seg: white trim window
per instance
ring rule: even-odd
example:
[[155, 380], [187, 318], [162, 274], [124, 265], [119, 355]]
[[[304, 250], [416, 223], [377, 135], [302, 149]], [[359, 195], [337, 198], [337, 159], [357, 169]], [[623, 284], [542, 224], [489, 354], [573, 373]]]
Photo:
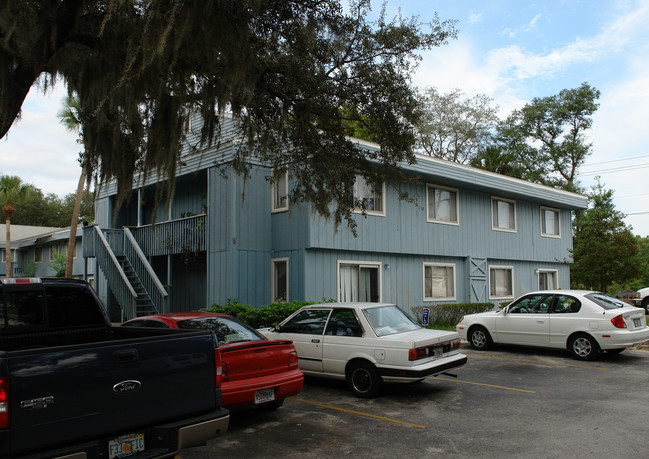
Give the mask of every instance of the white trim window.
[[424, 263], [423, 267], [424, 281], [424, 301], [456, 300], [455, 290], [455, 264], [433, 263]]
[[514, 281], [513, 270], [513, 266], [489, 266], [489, 292], [490, 298], [497, 299], [502, 299], [513, 298], [514, 294], [513, 289]]
[[338, 261], [338, 302], [381, 302], [381, 262]]
[[278, 212], [287, 211], [289, 207], [288, 200], [288, 172], [286, 171], [276, 175], [273, 173], [271, 178], [272, 212]]
[[538, 286], [539, 290], [555, 290], [559, 288], [558, 283], [558, 270], [540, 269], [537, 271], [538, 275]]
[[429, 184], [427, 184], [427, 221], [448, 224], [459, 225], [459, 207], [458, 190]]
[[543, 236], [550, 237], [560, 238], [560, 210], [542, 206], [540, 209], [541, 215], [541, 232]]
[[385, 216], [385, 204], [384, 200], [385, 192], [385, 183], [375, 185], [369, 184], [363, 175], [356, 175], [356, 176], [353, 188], [353, 206], [354, 212], [364, 212], [367, 214]]
[[49, 260], [52, 261], [56, 259], [57, 257], [61, 252], [61, 248], [60, 244], [54, 244], [49, 246]]
[[492, 197], [491, 201], [492, 213], [492, 229], [502, 231], [516, 232], [516, 202], [508, 199], [496, 197]]
[[272, 301], [282, 301], [287, 302], [289, 297], [288, 295], [289, 289], [289, 259], [287, 258], [272, 259]]

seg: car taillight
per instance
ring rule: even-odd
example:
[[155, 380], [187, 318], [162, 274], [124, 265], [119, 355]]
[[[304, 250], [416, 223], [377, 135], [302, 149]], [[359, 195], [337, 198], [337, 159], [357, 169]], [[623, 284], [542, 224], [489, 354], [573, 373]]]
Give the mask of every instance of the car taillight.
[[296, 351], [292, 351], [289, 353], [289, 357], [288, 364], [289, 368], [296, 367], [298, 364], [298, 356]]
[[217, 348], [214, 349], [215, 365], [216, 370], [215, 381], [215, 386], [220, 387], [223, 381], [223, 371], [224, 363], [222, 362], [220, 350]]
[[443, 354], [455, 349], [459, 349], [461, 345], [460, 338], [440, 344], [438, 344], [431, 346], [426, 346], [418, 348], [409, 349], [409, 353], [408, 358], [411, 361], [425, 358], [430, 357], [441, 357]]
[[9, 387], [9, 380], [6, 376], [0, 379], [0, 429], [4, 429], [9, 427], [9, 393], [8, 395]]
[[622, 315], [619, 315], [611, 319], [611, 323], [617, 328], [627, 328], [627, 327]]

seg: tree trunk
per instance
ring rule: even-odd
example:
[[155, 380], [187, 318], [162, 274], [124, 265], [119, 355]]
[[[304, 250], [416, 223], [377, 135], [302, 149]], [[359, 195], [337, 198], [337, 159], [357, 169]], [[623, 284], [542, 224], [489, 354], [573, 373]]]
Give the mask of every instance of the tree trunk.
[[66, 264], [64, 278], [72, 278], [72, 274], [74, 251], [76, 244], [76, 236], [81, 203], [86, 176], [86, 169], [83, 165], [81, 175], [78, 184], [71, 222], [67, 249]]

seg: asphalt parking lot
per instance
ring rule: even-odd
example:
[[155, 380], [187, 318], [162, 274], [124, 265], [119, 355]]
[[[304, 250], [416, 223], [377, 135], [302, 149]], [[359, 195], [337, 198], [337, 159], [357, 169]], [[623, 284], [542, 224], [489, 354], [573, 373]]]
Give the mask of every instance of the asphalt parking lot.
[[464, 345], [462, 351], [469, 357], [468, 363], [456, 371], [457, 379], [447, 376], [432, 378], [416, 384], [386, 384], [378, 399], [365, 400], [352, 397], [343, 382], [308, 377], [301, 394], [286, 401], [283, 407], [273, 413], [250, 409], [232, 412], [228, 433], [209, 442], [206, 446], [184, 450], [181, 459], [198, 459], [220, 457], [314, 458], [329, 457], [567, 457], [649, 457], [647, 433], [649, 398], [649, 350], [628, 350], [616, 356], [603, 355], [601, 359], [593, 362], [580, 362], [569, 357], [567, 352], [504, 346], [485, 352], [477, 352]]

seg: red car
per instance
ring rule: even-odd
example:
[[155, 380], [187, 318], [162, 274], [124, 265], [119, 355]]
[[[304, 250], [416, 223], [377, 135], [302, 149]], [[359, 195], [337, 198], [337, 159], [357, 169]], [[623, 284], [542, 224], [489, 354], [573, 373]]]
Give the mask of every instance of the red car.
[[190, 313], [171, 313], [140, 317], [124, 322], [121, 326], [187, 329], [212, 329], [218, 338], [223, 367], [222, 400], [223, 406], [230, 409], [256, 405], [265, 409], [275, 409], [281, 406], [285, 398], [299, 393], [302, 389], [304, 378], [302, 371], [298, 367], [298, 355], [291, 340], [269, 340], [253, 328], [233, 317], [225, 314], [196, 312]]

